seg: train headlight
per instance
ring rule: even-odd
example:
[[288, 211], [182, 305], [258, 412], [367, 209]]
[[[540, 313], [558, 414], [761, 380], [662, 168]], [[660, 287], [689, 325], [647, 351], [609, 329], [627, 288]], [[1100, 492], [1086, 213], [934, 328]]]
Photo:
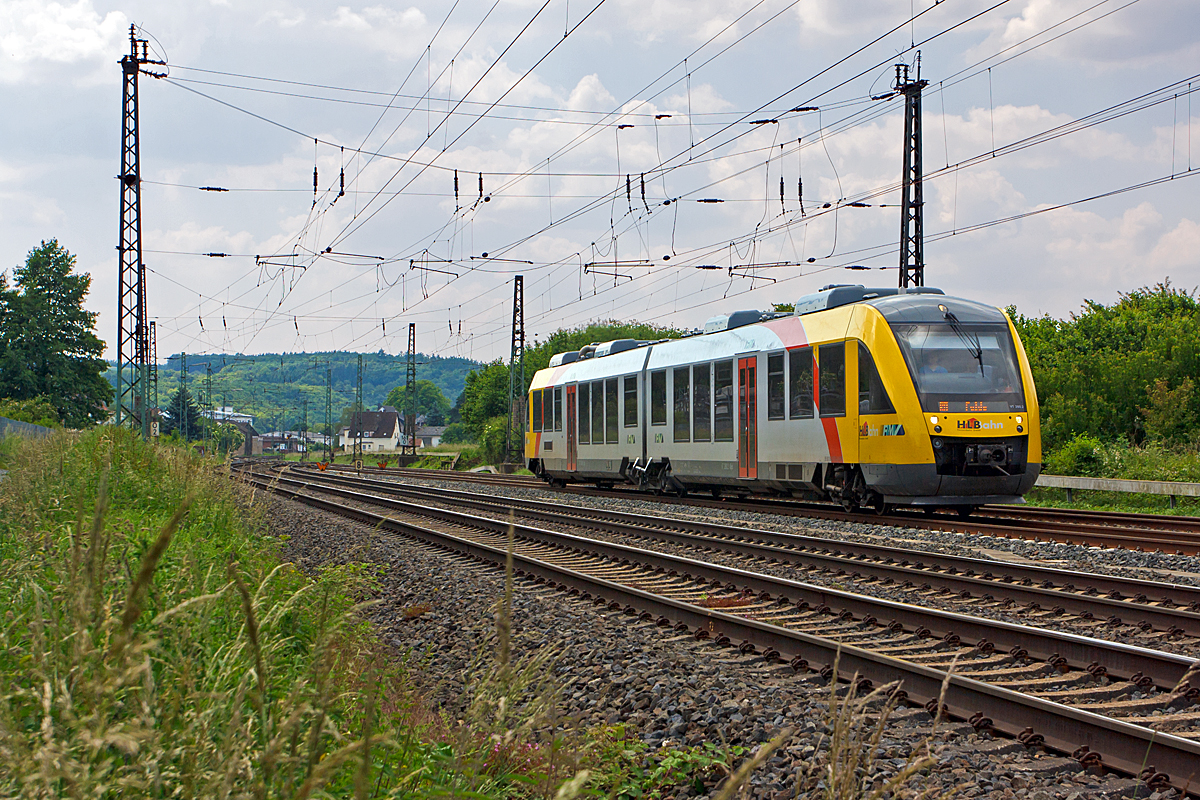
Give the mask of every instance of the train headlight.
[[1019, 416], [1016, 416], [1015, 420], [1018, 425], [1020, 425], [1024, 422], [1022, 416], [1018, 415]]
[[938, 423], [938, 417], [936, 416], [931, 416], [929, 419], [931, 425], [937, 425]]

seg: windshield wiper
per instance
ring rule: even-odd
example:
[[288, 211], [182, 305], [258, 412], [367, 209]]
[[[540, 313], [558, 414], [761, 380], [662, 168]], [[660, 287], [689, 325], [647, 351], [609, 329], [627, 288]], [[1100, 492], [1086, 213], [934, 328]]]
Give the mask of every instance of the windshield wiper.
[[982, 358], [982, 347], [977, 333], [967, 331], [953, 312], [946, 310], [944, 314], [945, 319], [949, 322], [954, 333], [980, 365], [981, 375], [986, 376]]

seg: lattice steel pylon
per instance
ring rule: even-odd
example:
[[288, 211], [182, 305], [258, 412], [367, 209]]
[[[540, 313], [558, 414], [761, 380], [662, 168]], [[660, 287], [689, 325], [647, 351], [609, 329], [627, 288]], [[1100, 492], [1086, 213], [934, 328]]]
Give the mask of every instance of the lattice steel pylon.
[[361, 469], [361, 464], [363, 449], [362, 415], [363, 411], [363, 357], [361, 352], [358, 356], [355, 408], [353, 416], [354, 422], [354, 438], [353, 461], [356, 469]]
[[332, 463], [333, 457], [333, 449], [332, 406], [332, 368], [327, 366], [327, 378], [325, 412], [325, 433], [326, 455], [326, 463]]
[[525, 335], [523, 305], [523, 275], [516, 275], [514, 282], [512, 340], [510, 352], [510, 411], [508, 427], [506, 434], [505, 463], [523, 465], [526, 415], [525, 410], [525, 382], [524, 365]]
[[404, 432], [405, 442], [402, 446], [402, 455], [416, 456], [416, 446], [415, 437], [417, 408], [416, 369], [415, 353], [416, 327], [415, 323], [409, 323], [406, 374], [405, 406], [404, 411], [405, 421]]
[[920, 79], [920, 53], [916, 60], [916, 80], [910, 80], [908, 64], [897, 64], [895, 92], [905, 95], [905, 133], [902, 189], [899, 287], [924, 287], [923, 217], [923, 187], [921, 101], [922, 91], [929, 83]]
[[[140, 192], [140, 168], [138, 78], [144, 64], [165, 64], [147, 56], [147, 40], [136, 38], [136, 26], [130, 25], [130, 53], [122, 58], [123, 84], [123, 124], [120, 181], [121, 187], [118, 283], [116, 422], [139, 428], [144, 439], [150, 436], [150, 415], [147, 411], [150, 390], [149, 357], [149, 334], [146, 309], [146, 275], [142, 258]], [[144, 71], [149, 75], [160, 76], [157, 72]]]

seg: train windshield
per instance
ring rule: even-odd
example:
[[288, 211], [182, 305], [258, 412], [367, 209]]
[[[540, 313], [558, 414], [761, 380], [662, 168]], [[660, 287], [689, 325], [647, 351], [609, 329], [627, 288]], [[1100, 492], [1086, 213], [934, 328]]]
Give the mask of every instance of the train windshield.
[[1007, 326], [1000, 324], [974, 324], [948, 321], [944, 323], [895, 325], [893, 329], [914, 378], [924, 411], [947, 413], [979, 413], [1025, 411], [1025, 401], [1013, 343]]

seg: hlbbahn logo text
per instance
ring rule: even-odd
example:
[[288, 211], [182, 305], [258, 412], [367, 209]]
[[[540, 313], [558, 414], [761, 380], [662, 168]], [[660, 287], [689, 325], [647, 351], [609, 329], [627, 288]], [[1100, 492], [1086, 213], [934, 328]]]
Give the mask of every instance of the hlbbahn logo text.
[[1000, 429], [1003, 427], [1002, 423], [994, 422], [982, 422], [974, 417], [969, 419], [957, 421], [957, 428], [962, 429]]

